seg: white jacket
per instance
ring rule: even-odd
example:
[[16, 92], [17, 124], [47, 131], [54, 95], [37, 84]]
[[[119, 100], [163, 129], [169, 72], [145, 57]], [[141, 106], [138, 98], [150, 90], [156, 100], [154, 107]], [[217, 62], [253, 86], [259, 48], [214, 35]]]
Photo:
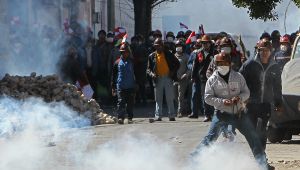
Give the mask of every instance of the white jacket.
[[[239, 73], [232, 70], [231, 70], [229, 74], [229, 79], [227, 84], [224, 79], [220, 77], [216, 70], [208, 80], [206, 84], [205, 93], [205, 102], [210, 105], [214, 106], [215, 109], [233, 114], [239, 113], [240, 110], [244, 108], [244, 107], [243, 103], [249, 98], [250, 94], [250, 92], [248, 88], [245, 80], [243, 76]], [[222, 102], [226, 99], [231, 99], [236, 96], [240, 96], [240, 101], [235, 105], [229, 106], [225, 106]]]

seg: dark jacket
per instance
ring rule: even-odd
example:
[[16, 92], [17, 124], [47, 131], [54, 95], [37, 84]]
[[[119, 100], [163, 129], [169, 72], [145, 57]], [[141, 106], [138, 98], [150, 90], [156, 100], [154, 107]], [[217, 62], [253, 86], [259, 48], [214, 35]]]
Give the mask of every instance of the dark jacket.
[[135, 79], [133, 67], [133, 62], [131, 58], [129, 58], [125, 60], [120, 57], [114, 64], [113, 69], [112, 79], [111, 83], [112, 89], [123, 90], [130, 89], [134, 89], [135, 87]]
[[[169, 69], [169, 74], [170, 78], [174, 81], [177, 81], [177, 72], [180, 66], [180, 64], [177, 58], [170, 52], [166, 50], [164, 50], [164, 52]], [[156, 75], [156, 59], [157, 57], [156, 52], [154, 52], [150, 54], [148, 60], [147, 73], [150, 77], [154, 78]], [[155, 79], [154, 82], [155, 84]]]
[[281, 71], [282, 71], [285, 64], [289, 61], [290, 61], [291, 53], [291, 49], [287, 50], [289, 51], [281, 51], [281, 50], [276, 53], [275, 54], [274, 59], [278, 64], [279, 66]]
[[205, 52], [203, 50], [199, 50], [196, 54], [196, 56], [193, 63], [192, 74], [192, 79], [195, 81], [200, 81], [205, 82], [207, 81], [206, 72], [208, 68], [210, 63], [213, 59], [214, 55], [218, 53], [212, 48], [211, 49], [207, 55], [205, 57]]
[[282, 92], [281, 89], [281, 75], [279, 65], [271, 58], [268, 65], [265, 70], [262, 64], [258, 55], [253, 59], [249, 60], [243, 64], [240, 70], [240, 72], [244, 77], [250, 90], [250, 94], [249, 103], [273, 103], [277, 107], [281, 105]]

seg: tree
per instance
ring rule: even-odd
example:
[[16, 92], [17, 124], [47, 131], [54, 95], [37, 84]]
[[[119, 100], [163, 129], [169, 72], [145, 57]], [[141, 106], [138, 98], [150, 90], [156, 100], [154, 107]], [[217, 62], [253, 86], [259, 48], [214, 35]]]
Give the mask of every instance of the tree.
[[135, 34], [140, 34], [146, 37], [151, 30], [152, 24], [152, 12], [154, 8], [163, 3], [168, 2], [174, 2], [178, 0], [133, 0], [134, 9], [135, 23]]
[[[279, 4], [283, 1], [281, 0], [232, 0], [233, 5], [239, 8], [246, 8], [248, 9], [248, 13], [251, 19], [261, 19], [265, 21], [268, 20], [274, 20], [278, 19], [278, 15], [274, 10], [278, 4]], [[299, 7], [300, 7], [300, 0], [291, 0]]]

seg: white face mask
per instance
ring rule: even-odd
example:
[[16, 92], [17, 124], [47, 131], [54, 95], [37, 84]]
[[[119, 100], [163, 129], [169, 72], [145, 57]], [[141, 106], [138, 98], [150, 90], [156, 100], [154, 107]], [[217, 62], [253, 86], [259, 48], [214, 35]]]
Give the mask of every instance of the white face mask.
[[226, 54], [230, 54], [231, 52], [231, 48], [229, 47], [223, 47], [222, 49], [221, 47], [221, 52], [224, 52]]
[[181, 47], [176, 47], [176, 52], [180, 52], [180, 54], [183, 50], [183, 48]]
[[153, 36], [149, 36], [149, 39], [150, 41], [154, 41], [154, 37]]
[[172, 37], [167, 37], [167, 41], [170, 42], [174, 42], [174, 38]]
[[107, 38], [106, 37], [106, 41], [109, 43], [112, 43], [114, 39], [111, 37]]
[[286, 52], [288, 49], [289, 48], [285, 45], [281, 45], [280, 48], [280, 50]]
[[217, 66], [217, 70], [220, 74], [224, 76], [225, 75], [230, 71], [230, 67], [228, 66]]

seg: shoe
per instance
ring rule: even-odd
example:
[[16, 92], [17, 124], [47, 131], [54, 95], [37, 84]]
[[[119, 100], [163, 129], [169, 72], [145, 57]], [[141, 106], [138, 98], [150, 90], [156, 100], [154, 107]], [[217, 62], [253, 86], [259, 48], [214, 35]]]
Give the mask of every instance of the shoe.
[[133, 124], [133, 120], [132, 119], [128, 119], [128, 124]]
[[154, 121], [162, 121], [162, 119], [160, 118], [155, 118]]
[[124, 124], [124, 120], [120, 118], [119, 120], [118, 118], [118, 124]]
[[169, 118], [169, 121], [176, 121], [175, 118]]
[[188, 115], [188, 118], [194, 119], [198, 119], [198, 115], [196, 115], [192, 113], [193, 114]]
[[182, 116], [183, 118], [182, 113], [178, 113], [177, 116], [178, 118], [182, 118]]
[[270, 170], [275, 170], [275, 167], [269, 164], [267, 164], [267, 169]]
[[154, 123], [156, 121], [162, 121], [162, 119], [160, 118], [150, 118], [149, 121], [149, 123]]
[[211, 121], [211, 117], [207, 116], [205, 116], [203, 120], [203, 122], [207, 122]]

